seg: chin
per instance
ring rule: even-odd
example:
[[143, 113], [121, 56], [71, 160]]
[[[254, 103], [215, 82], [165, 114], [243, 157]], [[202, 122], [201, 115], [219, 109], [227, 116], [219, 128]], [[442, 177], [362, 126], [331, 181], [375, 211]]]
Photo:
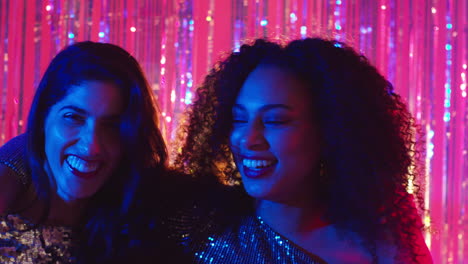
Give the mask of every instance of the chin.
[[258, 200], [270, 200], [269, 193], [261, 190], [252, 190], [246, 189], [247, 194], [252, 197]]
[[73, 201], [90, 198], [96, 194], [96, 191], [78, 190], [80, 191], [70, 191], [66, 192], [58, 190], [58, 195], [65, 201]]

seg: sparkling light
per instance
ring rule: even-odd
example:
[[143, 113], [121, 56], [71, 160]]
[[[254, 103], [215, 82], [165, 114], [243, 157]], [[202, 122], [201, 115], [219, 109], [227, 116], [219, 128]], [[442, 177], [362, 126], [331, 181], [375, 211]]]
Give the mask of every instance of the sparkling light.
[[424, 219], [424, 224], [427, 228], [428, 227], [431, 225], [431, 220], [430, 216], [425, 216]]
[[427, 145], [427, 158], [428, 160], [432, 159], [432, 158], [434, 154], [434, 143], [433, 145], [432, 140], [435, 134], [433, 130], [429, 128], [428, 134]]
[[131, 33], [132, 32], [136, 32], [136, 28], [133, 26], [131, 27], [130, 28]]
[[446, 99], [444, 101], [444, 105], [447, 109], [448, 108], [451, 106], [450, 100]]
[[185, 104], [191, 104], [192, 102], [192, 93], [189, 91], [187, 91], [185, 95]]
[[295, 13], [291, 13], [290, 16], [290, 21], [291, 23], [295, 23], [297, 20], [298, 19]]
[[307, 27], [305, 26], [301, 26], [301, 30], [300, 28], [301, 34], [304, 38], [307, 33]]
[[449, 122], [451, 118], [451, 116], [450, 112], [445, 112], [444, 116], [443, 120], [444, 118], [444, 122]]
[[[466, 105], [468, 94], [467, 79], [467, 48], [464, 37], [465, 21], [461, 19], [465, 13], [465, 1], [417, 1], [418, 9], [411, 5], [394, 5], [395, 1], [341, 0], [311, 0], [277, 1], [243, 0], [226, 4], [222, 1], [205, 1], [210, 3], [206, 9], [197, 9], [197, 1], [147, 1], [143, 1], [130, 13], [128, 9], [134, 0], [123, 0], [117, 5], [103, 3], [99, 16], [93, 15], [97, 10], [95, 5], [80, 5], [77, 0], [70, 4], [59, 4], [65, 1], [36, 1], [39, 9], [31, 8], [32, 23], [25, 23], [25, 17], [14, 17], [14, 8], [9, 8], [2, 13], [13, 19], [3, 21], [2, 28], [8, 23], [15, 24], [16, 28], [34, 27], [34, 41], [11, 45], [11, 35], [28, 33], [5, 30], [0, 49], [4, 51], [0, 56], [2, 76], [8, 81], [0, 93], [5, 95], [0, 111], [4, 115], [0, 125], [0, 145], [17, 133], [27, 110], [27, 102], [15, 104], [13, 100], [21, 94], [31, 97], [32, 89], [23, 90], [25, 85], [37, 83], [39, 75], [37, 68], [21, 67], [19, 71], [12, 67], [29, 47], [39, 52], [32, 52], [31, 65], [46, 65], [58, 49], [75, 41], [98, 37], [98, 41], [109, 41], [127, 49], [141, 61], [164, 115], [161, 119], [165, 136], [170, 136], [178, 121], [173, 110], [182, 111], [195, 97], [194, 88], [201, 83], [206, 72], [223, 53], [233, 49], [237, 52], [244, 41], [260, 37], [278, 37], [287, 36], [291, 38], [321, 35], [349, 42], [378, 66], [407, 101], [420, 124], [429, 124], [424, 136], [427, 172], [425, 181], [427, 206], [435, 220], [441, 219], [440, 235], [445, 238], [432, 240], [435, 249], [443, 248], [434, 263], [463, 262], [468, 256], [452, 245], [468, 245], [468, 236], [464, 232], [468, 226], [465, 222], [456, 224], [466, 213], [452, 212], [450, 208], [437, 208], [439, 204], [431, 204], [434, 199], [451, 190], [450, 197], [462, 202], [465, 209], [467, 203], [460, 194], [466, 193], [468, 182], [463, 175], [468, 154], [468, 143], [463, 137], [466, 133]], [[228, 13], [236, 19], [215, 19], [227, 13], [220, 8], [232, 8]], [[222, 29], [222, 38], [214, 37], [214, 25]], [[433, 179], [438, 183], [441, 178], [446, 179], [446, 184], [431, 184]], [[423, 84], [432, 83], [435, 75], [437, 80], [436, 87]], [[175, 90], [175, 102], [171, 103], [171, 90]], [[429, 227], [431, 220], [428, 216], [423, 222]], [[442, 109], [434, 107], [434, 102], [441, 102]], [[420, 19], [425, 15], [432, 15], [428, 21]], [[19, 82], [23, 76], [29, 76], [30, 80]], [[6, 92], [11, 86], [16, 88], [14, 93]], [[442, 217], [447, 214], [454, 215], [450, 219]], [[446, 232], [443, 226], [450, 226], [450, 232]], [[464, 238], [457, 244], [453, 242], [460, 237]], [[45, 36], [51, 40], [46, 42], [41, 40]], [[459, 157], [460, 150], [467, 156]], [[224, 37], [228, 38], [223, 44], [220, 40]], [[372, 9], [381, 14], [371, 14]], [[463, 187], [456, 185], [463, 180]], [[147, 8], [149, 2], [155, 8]], [[197, 18], [197, 30], [193, 27]], [[434, 89], [443, 91], [434, 94]], [[397, 14], [407, 14], [403, 18]], [[45, 49], [52, 52], [41, 53]]]

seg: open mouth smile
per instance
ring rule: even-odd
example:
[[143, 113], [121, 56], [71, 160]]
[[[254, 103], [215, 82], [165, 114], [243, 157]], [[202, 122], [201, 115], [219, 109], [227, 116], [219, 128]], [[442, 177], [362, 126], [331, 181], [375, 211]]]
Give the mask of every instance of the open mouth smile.
[[275, 159], [271, 159], [249, 158], [243, 158], [242, 161], [242, 169], [244, 176], [251, 178], [257, 178], [266, 176], [273, 172], [275, 168], [275, 165], [279, 162]]
[[91, 161], [83, 159], [75, 155], [69, 155], [66, 159], [65, 161], [73, 174], [78, 177], [83, 178], [90, 178], [94, 176], [98, 171], [101, 166], [101, 162], [99, 161]]

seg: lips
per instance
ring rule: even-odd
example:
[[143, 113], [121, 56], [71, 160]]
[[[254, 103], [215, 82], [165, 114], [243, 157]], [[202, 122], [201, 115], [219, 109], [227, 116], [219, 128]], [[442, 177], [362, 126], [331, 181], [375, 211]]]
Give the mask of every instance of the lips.
[[242, 160], [242, 166], [244, 174], [246, 177], [255, 178], [265, 177], [273, 172], [278, 162], [276, 159], [271, 158], [249, 157], [244, 157], [240, 159]]
[[101, 166], [101, 162], [99, 161], [86, 160], [77, 156], [73, 155], [69, 155], [65, 160], [69, 168], [74, 175], [80, 178], [89, 179], [87, 178], [92, 178], [96, 175], [99, 170]]

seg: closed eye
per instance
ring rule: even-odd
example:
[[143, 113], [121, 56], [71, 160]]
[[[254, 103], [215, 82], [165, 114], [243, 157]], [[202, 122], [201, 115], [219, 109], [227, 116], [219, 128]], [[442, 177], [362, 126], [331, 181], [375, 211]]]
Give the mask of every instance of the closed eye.
[[280, 125], [285, 125], [289, 123], [291, 121], [287, 120], [266, 120], [265, 119], [264, 124], [269, 125], [277, 126]]
[[238, 119], [234, 118], [233, 121], [233, 123], [247, 123], [247, 120], [242, 119]]
[[248, 121], [248, 119], [246, 115], [244, 114], [234, 113], [232, 117], [232, 123], [237, 124], [247, 123]]
[[78, 114], [74, 112], [67, 112], [63, 114], [63, 118], [67, 121], [74, 124], [80, 124], [84, 122], [85, 122], [85, 117], [82, 115]]

